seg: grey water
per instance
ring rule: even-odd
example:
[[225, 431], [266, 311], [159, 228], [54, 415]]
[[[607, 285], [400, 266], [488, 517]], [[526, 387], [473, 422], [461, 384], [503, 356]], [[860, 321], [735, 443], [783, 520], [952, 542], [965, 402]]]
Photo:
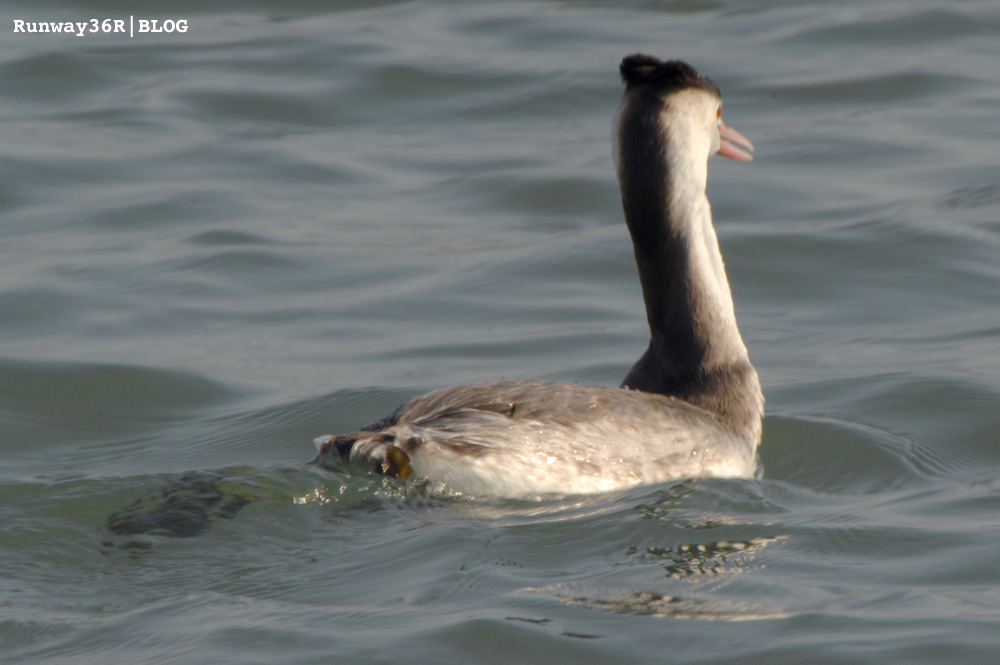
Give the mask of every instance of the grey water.
[[[872, 1], [538, 2], [244, 2], [217, 10], [204, 3], [11, 1], [0, 19], [0, 662], [57, 663], [995, 663], [1000, 649], [1000, 165], [1000, 9], [995, 2]], [[768, 397], [759, 479], [681, 481], [599, 496], [499, 502], [449, 495], [432, 486], [310, 466], [314, 437], [370, 423], [416, 392], [463, 381], [526, 377], [615, 386], [644, 348], [648, 332], [611, 158], [610, 125], [620, 92], [617, 63], [634, 51], [687, 60], [721, 86], [727, 122], [755, 142], [752, 164], [711, 159], [709, 193], [742, 331]], [[57, 21], [184, 19], [186, 32], [66, 34], [14, 32], [14, 20]]]

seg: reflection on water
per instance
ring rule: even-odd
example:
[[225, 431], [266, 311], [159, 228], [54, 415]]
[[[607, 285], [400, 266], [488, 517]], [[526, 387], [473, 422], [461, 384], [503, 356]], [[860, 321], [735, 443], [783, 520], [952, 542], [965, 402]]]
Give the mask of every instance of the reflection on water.
[[662, 548], [650, 547], [643, 553], [631, 552], [643, 563], [656, 563], [662, 566], [670, 579], [680, 583], [671, 586], [672, 592], [633, 588], [623, 591], [597, 594], [583, 593], [564, 586], [554, 586], [545, 590], [564, 602], [593, 609], [608, 610], [630, 614], [697, 619], [710, 619], [732, 621], [782, 618], [792, 614], [786, 610], [768, 606], [758, 601], [751, 602], [715, 596], [719, 588], [736, 576], [754, 571], [753, 558], [769, 544], [784, 539], [784, 536], [754, 538], [744, 541], [725, 541], [691, 544]]
[[[791, 536], [773, 533], [775, 527], [762, 524], [744, 511], [752, 506], [760, 491], [756, 482], [703, 481], [689, 480], [646, 491], [646, 500], [623, 511], [620, 501], [628, 501], [628, 497], [619, 497], [618, 512], [609, 519], [627, 524], [638, 515], [639, 522], [658, 521], [657, 528], [642, 528], [642, 538], [658, 537], [659, 543], [633, 543], [627, 546], [623, 555], [614, 556], [598, 571], [588, 571], [585, 576], [593, 581], [531, 587], [521, 590], [554, 597], [570, 605], [637, 615], [726, 620], [768, 619], [789, 616], [790, 611], [739, 590], [720, 596], [722, 588], [743, 580], [754, 588], [758, 583], [752, 577], [764, 567], [754, 560], [772, 543], [785, 543]], [[733, 505], [733, 512], [721, 512], [719, 507]], [[706, 513], [702, 504], [710, 505], [715, 509]]]
[[629, 614], [692, 619], [738, 621], [785, 618], [793, 614], [786, 611], [743, 602], [714, 598], [706, 599], [668, 595], [645, 591], [631, 591], [617, 598], [590, 598], [584, 597], [562, 598], [566, 602], [588, 608], [608, 610]]
[[671, 547], [660, 547], [650, 546], [643, 552], [629, 552], [639, 557], [639, 561], [656, 561], [661, 563], [670, 578], [685, 579], [694, 576], [718, 576], [739, 574], [747, 569], [755, 554], [769, 543], [787, 538], [787, 535], [773, 537], [758, 537], [743, 541], [719, 541], [707, 543], [684, 544]]
[[[716, 597], [719, 588], [741, 575], [748, 574], [756, 568], [753, 562], [756, 555], [771, 543], [784, 540], [786, 536], [752, 538], [744, 541], [722, 541], [681, 545], [674, 547], [650, 547], [641, 553], [632, 548], [627, 554], [641, 563], [654, 563], [661, 566], [669, 580], [669, 591], [646, 588], [599, 592], [582, 592], [567, 585], [558, 585], [538, 590], [550, 594], [566, 603], [592, 609], [609, 610], [626, 614], [733, 621], [781, 618], [792, 614], [783, 608], [769, 607], [763, 602]], [[664, 586], [661, 580], [651, 582], [648, 586]]]

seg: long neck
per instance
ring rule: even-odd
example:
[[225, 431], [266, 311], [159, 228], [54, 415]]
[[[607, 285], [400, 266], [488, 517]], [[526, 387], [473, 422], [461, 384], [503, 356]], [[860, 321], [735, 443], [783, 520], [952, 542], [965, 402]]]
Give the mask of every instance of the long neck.
[[617, 159], [625, 217], [633, 242], [651, 335], [650, 346], [624, 380], [623, 387], [674, 396], [711, 411], [739, 435], [756, 443], [760, 437], [763, 402], [759, 381], [737, 327], [730, 290], [705, 193], [710, 138], [704, 129], [685, 125], [693, 114], [663, 112], [663, 101], [657, 96], [633, 95], [624, 99], [618, 122]]

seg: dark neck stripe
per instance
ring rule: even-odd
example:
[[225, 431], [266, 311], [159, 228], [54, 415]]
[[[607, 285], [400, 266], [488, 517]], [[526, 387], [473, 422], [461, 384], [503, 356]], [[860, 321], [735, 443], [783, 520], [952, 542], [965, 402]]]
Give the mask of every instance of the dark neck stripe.
[[619, 137], [620, 179], [625, 217], [632, 239], [650, 327], [657, 353], [665, 364], [679, 373], [688, 374], [701, 363], [705, 350], [695, 331], [694, 314], [689, 291], [689, 255], [679, 230], [671, 227], [673, 219], [668, 208], [670, 180], [665, 154], [667, 137], [663, 137], [660, 122], [662, 103], [660, 96], [646, 89], [627, 94], [629, 100], [620, 117]]

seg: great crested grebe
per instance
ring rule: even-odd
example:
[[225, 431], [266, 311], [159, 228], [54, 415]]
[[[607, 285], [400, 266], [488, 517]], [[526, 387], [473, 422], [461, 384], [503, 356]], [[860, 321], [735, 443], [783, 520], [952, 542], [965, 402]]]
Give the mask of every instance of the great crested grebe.
[[519, 496], [602, 492], [639, 484], [693, 477], [751, 477], [755, 472], [764, 401], [759, 380], [740, 335], [706, 193], [708, 157], [716, 153], [740, 161], [750, 161], [751, 142], [721, 121], [722, 102], [717, 86], [685, 63], [636, 54], [625, 58], [619, 68], [626, 87], [616, 116], [614, 150], [626, 223], [632, 237], [651, 335], [649, 346], [618, 388], [526, 380], [504, 380], [448, 387], [415, 397], [382, 420], [354, 432], [317, 438], [317, 463], [339, 458], [387, 475], [428, 478], [461, 493], [482, 496]]

